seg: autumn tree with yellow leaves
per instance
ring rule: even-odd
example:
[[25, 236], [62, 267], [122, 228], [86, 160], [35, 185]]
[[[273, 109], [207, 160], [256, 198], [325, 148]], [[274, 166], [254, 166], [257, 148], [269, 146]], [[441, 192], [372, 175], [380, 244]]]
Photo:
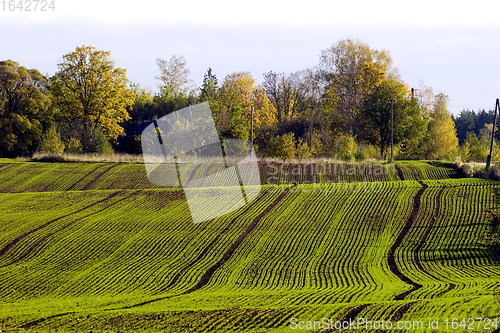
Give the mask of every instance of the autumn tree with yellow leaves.
[[397, 78], [397, 71], [392, 68], [392, 60], [388, 51], [372, 49], [365, 43], [359, 40], [345, 39], [322, 51], [317, 75], [324, 88], [323, 101], [331, 110], [333, 119], [341, 131], [355, 133], [360, 130], [357, 125], [360, 124], [358, 117], [365, 97], [379, 84], [387, 78]]
[[459, 154], [458, 141], [456, 134], [455, 124], [450, 113], [447, 109], [448, 96], [442, 93], [436, 95], [433, 110], [426, 135], [424, 139], [427, 159], [445, 159], [452, 160]]
[[110, 52], [98, 50], [91, 46], [84, 45], [69, 53], [64, 55], [58, 66], [58, 70], [52, 78], [49, 86], [55, 103], [65, 119], [81, 124], [90, 131], [101, 130], [108, 139], [114, 140], [125, 133], [120, 123], [129, 119], [128, 109], [134, 102], [133, 92], [127, 87], [126, 69], [115, 67], [114, 63], [110, 58]]
[[254, 127], [256, 130], [263, 125], [269, 125], [275, 123], [275, 110], [261, 87], [254, 87], [255, 81], [249, 72], [235, 72], [226, 76], [222, 85], [219, 91], [220, 111], [218, 121], [215, 122], [219, 124], [219, 129], [223, 134], [223, 136], [243, 139], [248, 137], [247, 132], [249, 133], [250, 128], [251, 108], [254, 107]]

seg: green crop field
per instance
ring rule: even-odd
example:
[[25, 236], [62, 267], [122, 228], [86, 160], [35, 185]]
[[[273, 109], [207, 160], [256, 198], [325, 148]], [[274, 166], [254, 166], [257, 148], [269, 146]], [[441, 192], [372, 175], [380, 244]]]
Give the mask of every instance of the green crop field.
[[[346, 326], [347, 331], [500, 332], [500, 253], [484, 241], [492, 230], [486, 218], [487, 211], [497, 206], [492, 193], [500, 184], [489, 180], [460, 178], [455, 169], [443, 164], [420, 162], [397, 162], [396, 166], [375, 163], [294, 165], [264, 162], [260, 164], [262, 188], [257, 198], [248, 205], [216, 219], [194, 224], [182, 189], [150, 185], [143, 165], [114, 163], [70, 163], [12, 162], [0, 159], [0, 331], [5, 332], [285, 332], [334, 332], [333, 322], [390, 321], [393, 327]], [[187, 170], [193, 174], [208, 174], [214, 166], [196, 165]], [[398, 322], [408, 326], [398, 329]]]

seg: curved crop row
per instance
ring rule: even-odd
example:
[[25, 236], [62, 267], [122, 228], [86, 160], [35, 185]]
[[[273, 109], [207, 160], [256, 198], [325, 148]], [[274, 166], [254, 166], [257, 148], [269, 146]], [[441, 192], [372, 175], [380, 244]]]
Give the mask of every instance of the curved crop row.
[[404, 161], [395, 162], [403, 174], [404, 179], [423, 180], [435, 180], [442, 179], [459, 178], [459, 174], [454, 165], [440, 164], [436, 162]]

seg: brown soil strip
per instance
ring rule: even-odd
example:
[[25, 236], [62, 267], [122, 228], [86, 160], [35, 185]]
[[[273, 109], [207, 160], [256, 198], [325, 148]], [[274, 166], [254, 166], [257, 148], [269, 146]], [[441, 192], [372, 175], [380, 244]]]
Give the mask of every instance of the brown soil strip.
[[414, 178], [415, 178], [415, 180], [419, 181], [420, 178], [419, 178], [416, 168], [409, 166], [410, 169], [412, 173]]
[[401, 180], [405, 180], [404, 177], [403, 173], [400, 167], [396, 164], [394, 164], [396, 170], [397, 170], [399, 177]]
[[[409, 308], [419, 302], [412, 302], [414, 303], [409, 303], [405, 304], [396, 311], [391, 319], [391, 322], [395, 322], [399, 321], [408, 310]], [[375, 333], [383, 333], [386, 331], [378, 329]]]
[[75, 313], [76, 312], [66, 312], [68, 313], [63, 313], [41, 318], [32, 322], [27, 323], [21, 326], [19, 328], [28, 329], [38, 324], [47, 320], [63, 316], [68, 315]]
[[120, 164], [114, 164], [102, 172], [98, 174], [98, 175], [82, 188], [82, 190], [86, 190], [90, 189], [92, 185], [98, 181], [101, 177], [113, 168], [119, 165]]
[[316, 170], [317, 164], [313, 163], [309, 163], [305, 164], [301, 164], [301, 170], [304, 174], [303, 177], [303, 181], [307, 184], [320, 182], [320, 178], [316, 179], [316, 175], [314, 174], [314, 170]]
[[392, 322], [395, 322], [401, 320], [403, 316], [414, 304], [419, 303], [417, 302], [413, 302], [411, 303], [407, 303], [400, 307], [394, 314], [391, 319]]
[[[409, 303], [405, 304], [396, 311], [391, 319], [391, 322], [395, 322], [400, 321], [403, 316], [409, 309], [412, 306], [419, 302], [412, 302], [414, 303]], [[376, 333], [382, 333], [385, 331], [381, 330], [377, 330]]]
[[97, 167], [90, 171], [84, 176], [72, 185], [67, 191], [70, 191], [75, 190], [76, 183], [77, 185], [79, 181], [80, 182], [83, 178], [84, 179], [94, 173], [100, 166], [99, 164]]
[[395, 300], [403, 300], [407, 295], [423, 286], [413, 281], [402, 273], [397, 266], [395, 259], [395, 253], [396, 249], [400, 246], [404, 238], [411, 228], [420, 208], [421, 198], [422, 194], [429, 186], [421, 181], [417, 181], [423, 186], [418, 192], [414, 199], [412, 211], [405, 225], [394, 243], [389, 250], [387, 259], [389, 267], [392, 273], [397, 276], [400, 280], [412, 286], [412, 288], [400, 294], [395, 296]]
[[452, 283], [450, 283], [447, 289], [443, 291], [436, 295], [436, 297], [440, 297], [446, 293], [454, 289], [455, 289], [456, 285]]
[[221, 267], [223, 264], [229, 260], [235, 251], [241, 244], [248, 235], [248, 234], [254, 230], [260, 220], [274, 208], [286, 195], [289, 191], [291, 187], [289, 187], [281, 193], [266, 209], [257, 216], [247, 228], [238, 238], [232, 245], [219, 261], [207, 270], [200, 280], [195, 286], [184, 292], [181, 294], [187, 294], [195, 291], [201, 288], [207, 284], [217, 269]]
[[114, 193], [108, 197], [93, 203], [80, 209], [76, 211], [62, 216], [52, 220], [42, 225], [23, 234], [11, 241], [7, 244], [1, 249], [0, 250], [0, 256], [4, 255], [6, 252], [20, 241], [29, 235], [44, 228], [57, 221], [64, 218], [83, 211], [92, 207], [98, 204], [110, 199], [115, 196], [119, 194], [121, 192], [117, 192], [115, 193]]

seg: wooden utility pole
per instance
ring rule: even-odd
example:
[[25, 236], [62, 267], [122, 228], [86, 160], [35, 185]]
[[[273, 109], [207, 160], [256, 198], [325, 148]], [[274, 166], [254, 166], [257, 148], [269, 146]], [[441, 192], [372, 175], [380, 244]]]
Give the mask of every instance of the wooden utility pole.
[[254, 108], [255, 107], [251, 106], [251, 123], [250, 136], [251, 148], [251, 152], [252, 156], [251, 156], [253, 159], [253, 116]]
[[393, 102], [394, 100], [392, 99], [390, 100], [391, 104], [391, 163], [393, 160], [393, 126]]
[[494, 119], [492, 128], [491, 139], [490, 151], [488, 157], [487, 155], [486, 168], [487, 169], [489, 168], [491, 163], [493, 146], [495, 131], [496, 120], [497, 114], [497, 110], [499, 110], [500, 112], [500, 105], [498, 97], [496, 100], [495, 109]]
[[311, 107], [310, 125], [310, 134], [309, 147], [312, 148], [313, 144], [313, 115], [314, 107]]

